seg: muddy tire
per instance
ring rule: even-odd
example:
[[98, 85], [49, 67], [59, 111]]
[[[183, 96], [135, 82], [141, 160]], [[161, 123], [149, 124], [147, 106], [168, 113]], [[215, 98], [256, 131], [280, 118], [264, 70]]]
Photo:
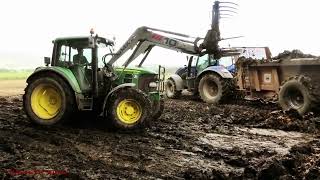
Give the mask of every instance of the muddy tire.
[[70, 86], [60, 77], [55, 74], [51, 73], [43, 73], [36, 77], [31, 79], [28, 83], [23, 96], [23, 106], [24, 110], [31, 121], [36, 124], [43, 125], [52, 125], [68, 121], [74, 113], [76, 109], [76, 105], [75, 100], [74, 93]]
[[165, 87], [165, 92], [167, 97], [172, 99], [176, 99], [180, 97], [181, 95], [182, 90], [181, 92], [181, 90], [177, 90], [176, 88], [176, 84], [175, 83], [172, 79], [168, 79], [166, 82]]
[[293, 109], [297, 110], [300, 115], [302, 115], [311, 110], [313, 103], [311, 92], [309, 91], [311, 82], [310, 83], [310, 79], [303, 76], [299, 76], [297, 77], [291, 78], [282, 85], [279, 92], [279, 97], [278, 102], [284, 111], [285, 110]]
[[218, 75], [210, 73], [203, 76], [200, 80], [199, 84], [198, 89], [200, 96], [203, 101], [208, 103], [217, 104], [221, 102], [227, 97], [228, 91], [228, 82], [222, 78]]
[[160, 101], [156, 102], [154, 105], [154, 109], [153, 120], [155, 120], [159, 118], [162, 114], [164, 110], [164, 98], [161, 98]]
[[147, 94], [140, 90], [133, 88], [123, 88], [113, 93], [110, 98], [108, 103], [107, 110], [107, 117], [110, 121], [114, 128], [125, 130], [129, 130], [142, 128], [145, 124], [150, 116], [150, 112], [151, 102], [149, 99]]

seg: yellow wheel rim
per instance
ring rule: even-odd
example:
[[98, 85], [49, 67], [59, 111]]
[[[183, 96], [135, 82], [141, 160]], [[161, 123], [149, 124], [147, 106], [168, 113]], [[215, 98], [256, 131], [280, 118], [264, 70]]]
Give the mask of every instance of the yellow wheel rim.
[[125, 99], [120, 102], [117, 107], [117, 115], [121, 122], [125, 123], [126, 124], [132, 124], [138, 121], [140, 118], [142, 114], [142, 109], [139, 103], [136, 101], [132, 99]]
[[31, 106], [33, 111], [38, 117], [42, 119], [47, 120], [54, 118], [59, 112], [61, 108], [62, 104], [62, 98], [60, 93], [55, 88], [50, 85], [46, 84], [44, 84], [36, 87], [33, 91], [31, 95]]

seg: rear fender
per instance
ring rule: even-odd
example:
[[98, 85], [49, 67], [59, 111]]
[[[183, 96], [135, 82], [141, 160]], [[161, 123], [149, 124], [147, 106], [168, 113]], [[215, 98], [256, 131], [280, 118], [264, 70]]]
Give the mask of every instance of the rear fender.
[[79, 85], [77, 80], [71, 71], [71, 70], [65, 68], [59, 67], [38, 67], [27, 79], [27, 83], [29, 83], [31, 79], [35, 78], [41, 74], [44, 73], [51, 72], [56, 74], [66, 81], [70, 86], [73, 90], [74, 92], [79, 94], [82, 93], [82, 92]]
[[121, 89], [129, 87], [134, 87], [137, 85], [134, 83], [124, 83], [126, 84], [122, 84], [117, 86], [110, 91], [107, 95], [104, 100], [103, 107], [102, 111], [104, 116], [106, 116], [106, 112], [105, 111], [109, 97], [115, 92]]
[[223, 78], [229, 79], [233, 78], [233, 75], [223, 66], [212, 66], [208, 67], [201, 72], [197, 75], [197, 78], [202, 76], [202, 75], [207, 73], [209, 72], [213, 72], [218, 74]]
[[183, 90], [183, 82], [182, 78], [178, 75], [176, 74], [171, 75], [168, 79], [172, 79], [174, 82], [176, 86], [176, 90]]

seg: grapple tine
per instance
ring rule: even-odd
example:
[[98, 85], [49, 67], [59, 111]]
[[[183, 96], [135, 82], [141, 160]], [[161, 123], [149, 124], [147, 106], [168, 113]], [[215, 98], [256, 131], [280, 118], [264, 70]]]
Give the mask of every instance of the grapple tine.
[[221, 38], [221, 40], [235, 39], [245, 37], [243, 36], [235, 36], [235, 37]]
[[[212, 7], [212, 19], [211, 28], [207, 33], [201, 45], [202, 49], [206, 49], [206, 53], [213, 54], [215, 57], [220, 58], [223, 53], [220, 52], [220, 49], [218, 44], [220, 40], [221, 41], [219, 21], [223, 18], [227, 18], [232, 16], [238, 12], [234, 11], [238, 9], [237, 8], [231, 6], [238, 6], [238, 4], [231, 2], [225, 2], [215, 1]], [[227, 5], [222, 5], [225, 4]]]
[[230, 16], [228, 17], [233, 16], [235, 15], [232, 14], [220, 14], [220, 16]]
[[236, 10], [238, 10], [238, 8], [230, 6], [220, 6], [220, 8], [228, 8]]
[[233, 2], [219, 2], [219, 4], [230, 4], [234, 5], [239, 6], [239, 5]]
[[236, 14], [237, 14], [237, 12], [230, 10], [220, 9], [220, 12], [230, 12]]

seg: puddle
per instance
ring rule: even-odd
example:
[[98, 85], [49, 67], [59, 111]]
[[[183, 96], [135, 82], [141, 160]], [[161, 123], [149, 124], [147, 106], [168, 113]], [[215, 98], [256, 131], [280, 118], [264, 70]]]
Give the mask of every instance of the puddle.
[[274, 151], [282, 155], [288, 154], [291, 147], [298, 144], [302, 142], [307, 142], [313, 139], [313, 137], [309, 135], [301, 133], [291, 132], [287, 132], [279, 130], [260, 129], [256, 128], [251, 129], [247, 128], [238, 128], [237, 130], [244, 132], [246, 134], [229, 135], [212, 133], [208, 133], [198, 139], [200, 142], [211, 146], [214, 148], [220, 148], [228, 150], [232, 150], [233, 148], [237, 148], [241, 150], [249, 151], [253, 151], [263, 149]]

